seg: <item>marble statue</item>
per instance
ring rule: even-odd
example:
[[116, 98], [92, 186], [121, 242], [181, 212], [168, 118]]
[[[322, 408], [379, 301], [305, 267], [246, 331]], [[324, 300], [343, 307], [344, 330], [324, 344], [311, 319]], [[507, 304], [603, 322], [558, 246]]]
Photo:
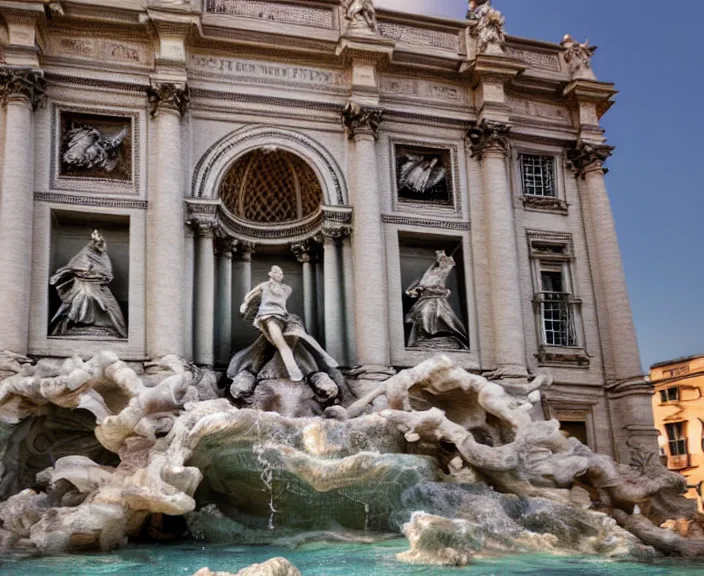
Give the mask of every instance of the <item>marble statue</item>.
[[91, 236], [91, 241], [63, 267], [56, 271], [50, 280], [50, 284], [55, 287], [62, 303], [51, 321], [53, 336], [63, 336], [88, 332], [93, 335], [100, 335], [127, 338], [127, 327], [123, 314], [117, 301], [108, 286], [114, 279], [111, 260], [107, 252], [107, 244], [99, 231], [95, 230]]
[[372, 0], [349, 0], [346, 10], [345, 16], [349, 23], [349, 27], [353, 29], [366, 29], [373, 32], [377, 32], [377, 23], [375, 7]]
[[571, 79], [595, 79], [591, 64], [591, 59], [596, 50], [596, 46], [590, 46], [588, 40], [583, 43], [575, 42], [571, 36], [567, 33], [564, 37], [561, 43], [563, 50], [563, 57], [569, 68]]
[[300, 416], [322, 414], [322, 410], [331, 403], [339, 402], [346, 387], [338, 368], [338, 364], [306, 330], [302, 319], [287, 310], [287, 301], [292, 292], [291, 287], [283, 283], [284, 275], [281, 267], [273, 266], [269, 274], [269, 280], [260, 284], [247, 295], [240, 309], [241, 314], [262, 333], [252, 345], [236, 354], [230, 362], [227, 375], [233, 382], [229, 390], [234, 399], [264, 410], [272, 409], [289, 416]]
[[501, 12], [492, 7], [490, 0], [473, 0], [470, 4], [470, 8], [468, 14], [468, 18], [477, 23], [475, 27], [472, 31], [472, 35], [477, 38], [477, 54], [503, 54], [506, 41], [504, 26], [505, 26], [505, 19]]
[[415, 281], [406, 291], [407, 295], [417, 300], [407, 315], [405, 322], [412, 325], [408, 343], [408, 347], [463, 349], [467, 349], [468, 338], [466, 329], [451, 307], [449, 300], [451, 293], [446, 286], [447, 279], [456, 264], [452, 256], [447, 256], [444, 251], [438, 251], [436, 262], [428, 268], [420, 280]]
[[128, 125], [112, 135], [106, 135], [100, 132], [97, 128], [85, 125], [81, 125], [68, 130], [63, 137], [63, 146], [62, 163], [64, 167], [76, 168], [85, 170], [94, 169], [101, 169], [112, 173], [120, 164], [120, 148], [128, 136], [130, 131]]

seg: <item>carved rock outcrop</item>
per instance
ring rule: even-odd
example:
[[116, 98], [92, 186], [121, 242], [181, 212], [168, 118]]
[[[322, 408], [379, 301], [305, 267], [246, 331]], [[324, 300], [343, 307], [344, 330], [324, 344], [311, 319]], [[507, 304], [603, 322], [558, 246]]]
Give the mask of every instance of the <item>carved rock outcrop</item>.
[[287, 560], [283, 558], [275, 558], [260, 564], [256, 564], [239, 571], [235, 574], [224, 572], [213, 572], [207, 568], [204, 568], [195, 573], [193, 576], [302, 576], [297, 568]]

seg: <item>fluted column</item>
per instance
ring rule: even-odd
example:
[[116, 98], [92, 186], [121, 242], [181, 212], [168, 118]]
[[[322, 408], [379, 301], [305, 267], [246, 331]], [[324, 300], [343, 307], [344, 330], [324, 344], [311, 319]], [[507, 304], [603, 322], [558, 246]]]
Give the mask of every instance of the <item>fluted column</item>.
[[347, 364], [351, 365], [357, 356], [356, 351], [356, 344], [354, 320], [354, 300], [355, 296], [354, 289], [353, 254], [350, 235], [346, 234], [342, 241], [343, 298], [345, 309], [345, 326], [347, 347], [346, 350]]
[[310, 335], [315, 335], [317, 331], [316, 320], [316, 300], [315, 279], [312, 261], [312, 248], [309, 242], [292, 244], [291, 249], [302, 268], [303, 286], [304, 320], [306, 330]]
[[185, 348], [184, 284], [185, 276], [184, 260], [185, 246], [185, 236], [183, 232], [184, 210], [184, 195], [182, 178], [183, 162], [181, 139], [181, 118], [186, 112], [188, 101], [187, 87], [169, 83], [155, 83], [148, 91], [154, 130], [156, 149], [153, 153], [155, 160], [155, 172], [150, 191], [150, 204], [149, 225], [147, 229], [147, 250], [148, 256], [146, 300], [147, 304], [147, 352], [150, 357], [155, 358], [168, 353], [183, 355]]
[[325, 333], [325, 345], [327, 352], [341, 364], [346, 364], [345, 349], [345, 341], [344, 308], [342, 298], [343, 285], [340, 254], [340, 234], [335, 231], [323, 231], [324, 299]]
[[195, 285], [195, 233], [191, 224], [187, 222], [185, 237], [184, 268], [185, 272], [184, 283], [184, 294], [185, 298], [184, 307], [184, 351], [185, 357], [192, 360], [194, 357], [194, 321]]
[[204, 222], [198, 228], [196, 275], [195, 348], [195, 360], [198, 364], [208, 366], [214, 365], [215, 358], [214, 339], [215, 293], [215, 266], [214, 243], [214, 223]]
[[362, 107], [350, 101], [343, 114], [343, 121], [349, 137], [353, 144], [350, 157], [350, 188], [351, 202], [354, 208], [354, 228], [352, 238], [354, 278], [354, 300], [357, 365], [388, 365], [390, 360], [387, 306], [387, 286], [385, 256], [385, 245], [381, 215], [376, 146], [382, 114], [380, 109]]
[[229, 362], [232, 351], [232, 333], [233, 311], [232, 299], [233, 289], [233, 252], [235, 249], [235, 243], [229, 239], [224, 239], [219, 242], [219, 253], [220, 251], [218, 278], [218, 304], [219, 340], [217, 344], [218, 356], [218, 363], [225, 364]]
[[1, 180], [0, 209], [0, 302], [0, 350], [8, 350], [22, 354], [27, 354], [30, 305], [30, 286], [32, 259], [32, 242], [34, 197], [33, 122], [32, 113], [40, 103], [45, 89], [45, 83], [42, 72], [24, 69], [5, 69], [0, 72], [0, 103], [4, 109], [4, 139]]
[[505, 377], [522, 377], [527, 375], [524, 328], [521, 307], [521, 293], [518, 274], [518, 263], [515, 232], [507, 159], [509, 149], [508, 136], [510, 128], [505, 125], [485, 120], [470, 130], [469, 137], [472, 155], [481, 161], [483, 197], [486, 214], [491, 291], [491, 302], [495, 339], [494, 345], [497, 368]]

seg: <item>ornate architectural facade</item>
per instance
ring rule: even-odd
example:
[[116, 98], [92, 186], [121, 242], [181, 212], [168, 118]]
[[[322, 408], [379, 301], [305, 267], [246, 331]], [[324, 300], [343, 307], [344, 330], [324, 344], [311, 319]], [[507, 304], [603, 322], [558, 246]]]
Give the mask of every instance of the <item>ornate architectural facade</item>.
[[[614, 85], [596, 80], [589, 61], [594, 49], [566, 37], [561, 45], [506, 36], [503, 16], [487, 2], [474, 2], [466, 21], [430, 18], [376, 9], [370, 0], [122, 0], [0, 1], [0, 127], [0, 300], [0, 348], [37, 357], [94, 354], [106, 347], [135, 362], [173, 352], [203, 365], [224, 367], [233, 355], [253, 343], [257, 334], [238, 312], [245, 295], [277, 265], [294, 289], [288, 306], [305, 321], [305, 328], [343, 367], [367, 366], [370, 374], [413, 365], [440, 351], [471, 371], [492, 373], [514, 388], [541, 371], [550, 371], [556, 381], [544, 400], [543, 411], [596, 450], [627, 460], [633, 441], [655, 447], [649, 385], [644, 381], [612, 214], [604, 180], [604, 161], [612, 154], [598, 121], [613, 103]], [[53, 330], [52, 321], [64, 304], [50, 278], [71, 261], [95, 230], [106, 239], [112, 270], [98, 284], [119, 305], [125, 330]], [[432, 270], [437, 260], [445, 266], [440, 274]]]

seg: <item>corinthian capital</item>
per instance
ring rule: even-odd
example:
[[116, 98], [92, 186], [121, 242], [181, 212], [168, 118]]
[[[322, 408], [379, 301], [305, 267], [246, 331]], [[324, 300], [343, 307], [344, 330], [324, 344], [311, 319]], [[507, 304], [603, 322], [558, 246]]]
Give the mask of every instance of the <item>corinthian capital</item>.
[[484, 119], [479, 124], [475, 123], [470, 129], [468, 133], [472, 155], [482, 161], [485, 152], [493, 150], [501, 152], [505, 154], [509, 152], [509, 141], [508, 136], [512, 127], [508, 125]]
[[0, 103], [3, 107], [11, 100], [17, 99], [26, 102], [34, 111], [44, 102], [46, 87], [46, 82], [43, 72], [29, 69], [11, 68], [4, 67], [0, 69]]
[[383, 114], [383, 110], [379, 108], [368, 107], [364, 107], [350, 100], [345, 107], [342, 113], [342, 120], [345, 128], [350, 139], [354, 139], [357, 135], [366, 134], [371, 134], [375, 139], [379, 139], [379, 132]]
[[174, 83], [157, 83], [152, 84], [147, 91], [149, 101], [151, 117], [156, 117], [160, 110], [173, 110], [178, 112], [180, 116], [184, 116], [187, 110], [190, 100], [190, 96], [188, 86]]
[[613, 153], [614, 147], [604, 143], [600, 144], [593, 144], [580, 140], [572, 150], [568, 151], [568, 161], [577, 176], [582, 176], [591, 169], [595, 169], [605, 171], [603, 166], [606, 161]]

